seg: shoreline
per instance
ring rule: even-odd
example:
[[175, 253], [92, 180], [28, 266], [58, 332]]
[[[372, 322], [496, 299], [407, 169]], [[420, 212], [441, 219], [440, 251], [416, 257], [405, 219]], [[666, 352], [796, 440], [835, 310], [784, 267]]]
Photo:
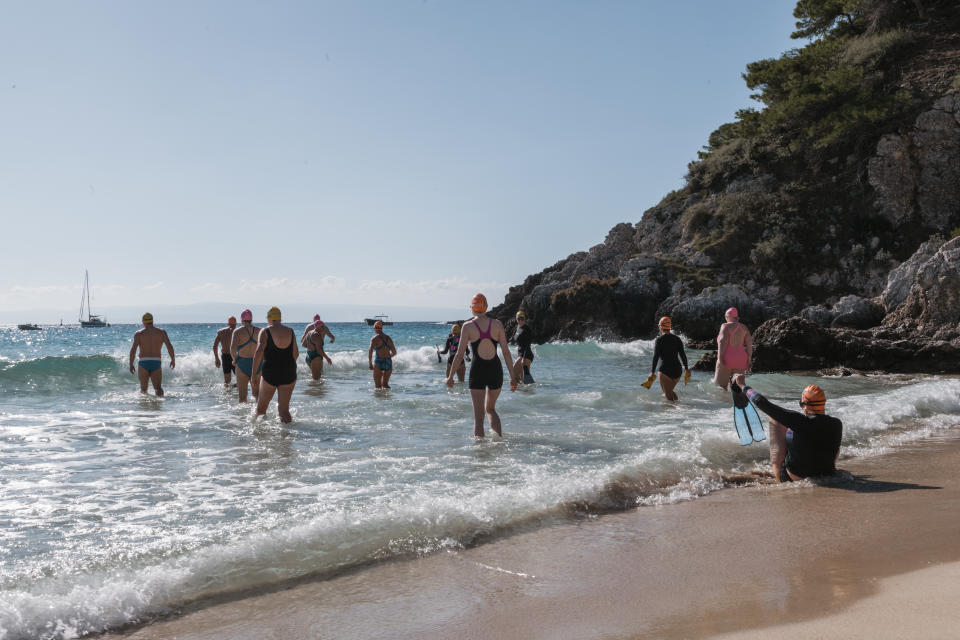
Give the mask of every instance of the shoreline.
[[[960, 482], [952, 472], [960, 467], [960, 433], [948, 432], [877, 457], [842, 461], [839, 466], [857, 476], [855, 483], [774, 485], [762, 484], [721, 490], [692, 501], [632, 510], [518, 533], [474, 547], [364, 568], [327, 579], [190, 610], [183, 615], [100, 637], [145, 640], [228, 638], [491, 638], [700, 638], [751, 633], [769, 635], [772, 627], [822, 629], [823, 624], [839, 625], [848, 637], [896, 637], [896, 631], [917, 637], [947, 637], [946, 617], [928, 616], [929, 607], [911, 607], [910, 602], [941, 602], [960, 596], [960, 582], [948, 579], [960, 570]], [[887, 616], [874, 615], [879, 606]]]

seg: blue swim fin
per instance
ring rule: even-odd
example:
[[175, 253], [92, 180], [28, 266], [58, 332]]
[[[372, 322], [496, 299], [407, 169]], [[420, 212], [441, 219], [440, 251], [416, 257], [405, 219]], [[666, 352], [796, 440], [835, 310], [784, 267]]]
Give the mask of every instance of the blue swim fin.
[[748, 426], [754, 441], [759, 442], [765, 440], [766, 436], [761, 418], [753, 405], [749, 403], [743, 410], [744, 415], [745, 414]]
[[[742, 394], [732, 393], [734, 404], [733, 410], [735, 427], [740, 440], [740, 444], [744, 446], [751, 444], [753, 442], [753, 438], [751, 434], [749, 421], [744, 406], [737, 406], [742, 403], [738, 395], [742, 396]], [[753, 408], [747, 401], [746, 406]]]
[[535, 381], [531, 374], [528, 372], [524, 372], [523, 377], [523, 383], [526, 384], [531, 384], [535, 383]]

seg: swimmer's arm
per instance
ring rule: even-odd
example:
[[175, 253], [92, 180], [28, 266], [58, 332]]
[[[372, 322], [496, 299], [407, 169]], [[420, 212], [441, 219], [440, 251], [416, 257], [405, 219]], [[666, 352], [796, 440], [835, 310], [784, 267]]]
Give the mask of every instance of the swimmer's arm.
[[718, 336], [718, 350], [717, 354], [718, 362], [722, 362], [722, 357], [729, 343], [729, 336], [727, 331], [722, 327]]
[[232, 358], [235, 363], [237, 359], [238, 344], [238, 340], [237, 331], [233, 331], [230, 346], [230, 353]]
[[299, 356], [299, 352], [298, 347], [295, 340], [294, 341], [295, 336], [295, 332], [291, 329], [291, 336], [292, 352], [294, 360], [297, 360]]
[[167, 332], [163, 329], [163, 342], [166, 346], [169, 355], [171, 360], [170, 367], [172, 370], [175, 366], [175, 355], [173, 346], [168, 336]]
[[221, 341], [221, 333], [218, 331], [216, 338], [213, 344], [213, 350], [215, 357], [215, 365], [220, 368], [221, 365], [218, 349], [218, 345], [220, 345]]
[[660, 350], [660, 342], [655, 342], [655, 346], [651, 368], [651, 375], [654, 376], [656, 375], [656, 368], [659, 361], [661, 357]]
[[266, 340], [264, 337], [267, 333], [264, 331], [259, 331], [258, 337], [257, 346], [252, 367], [252, 372], [259, 372], [266, 344]]
[[300, 342], [301, 346], [302, 346], [309, 349], [308, 344], [309, 328], [304, 334], [301, 339]]
[[131, 373], [135, 373], [134, 362], [135, 357], [137, 349], [139, 345], [140, 336], [138, 331], [134, 336], [133, 343], [130, 350], [129, 355], [129, 368]]
[[389, 345], [390, 353], [389, 357], [393, 357], [397, 355], [397, 350], [393, 342], [392, 338], [388, 337], [387, 339]]
[[744, 343], [747, 355], [748, 361], [747, 366], [748, 370], [752, 370], [753, 341], [752, 335], [748, 329]]
[[681, 360], [683, 364], [684, 369], [689, 369], [687, 357], [686, 356], [684, 346], [683, 348], [682, 344], [679, 350], [679, 355]]
[[329, 336], [331, 343], [335, 342], [335, 338], [334, 334], [330, 331], [329, 327], [325, 324], [323, 327], [324, 332]]
[[802, 413], [786, 409], [774, 404], [768, 400], [758, 392], [750, 387], [744, 387], [744, 392], [752, 403], [760, 410], [787, 428], [796, 431], [801, 431], [807, 428], [809, 419]]
[[373, 342], [375, 338], [371, 338], [370, 345], [368, 352], [368, 364], [371, 369], [373, 368], [373, 355], [374, 349]]
[[513, 361], [507, 342], [504, 328], [501, 323], [497, 321], [500, 326], [500, 332], [499, 343], [506, 363], [507, 369], [510, 375], [511, 385], [516, 381], [514, 371]]

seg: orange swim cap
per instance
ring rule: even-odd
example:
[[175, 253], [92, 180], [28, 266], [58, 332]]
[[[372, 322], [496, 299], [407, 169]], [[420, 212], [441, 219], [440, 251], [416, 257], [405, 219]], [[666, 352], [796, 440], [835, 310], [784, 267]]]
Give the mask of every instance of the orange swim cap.
[[669, 330], [672, 328], [672, 322], [670, 317], [665, 316], [660, 319], [658, 326], [659, 328]]
[[818, 385], [811, 385], [806, 387], [803, 391], [801, 399], [801, 404], [815, 410], [824, 410], [826, 400], [824, 391]]
[[473, 312], [478, 314], [486, 311], [488, 307], [487, 300], [483, 293], [478, 293], [472, 298], [471, 303], [471, 309]]
[[378, 321], [375, 322], [373, 326], [375, 331], [380, 332], [382, 331], [383, 326], [382, 322], [378, 320]]

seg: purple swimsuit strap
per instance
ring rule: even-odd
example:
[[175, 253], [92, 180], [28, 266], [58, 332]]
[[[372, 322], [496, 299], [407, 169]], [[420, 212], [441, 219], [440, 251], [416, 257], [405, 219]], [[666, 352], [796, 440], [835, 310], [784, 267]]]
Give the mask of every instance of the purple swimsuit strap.
[[493, 319], [488, 317], [488, 326], [486, 331], [481, 330], [480, 327], [479, 322], [475, 320], [474, 322], [478, 329], [479, 335], [478, 341], [485, 338], [493, 341], [491, 333]]

